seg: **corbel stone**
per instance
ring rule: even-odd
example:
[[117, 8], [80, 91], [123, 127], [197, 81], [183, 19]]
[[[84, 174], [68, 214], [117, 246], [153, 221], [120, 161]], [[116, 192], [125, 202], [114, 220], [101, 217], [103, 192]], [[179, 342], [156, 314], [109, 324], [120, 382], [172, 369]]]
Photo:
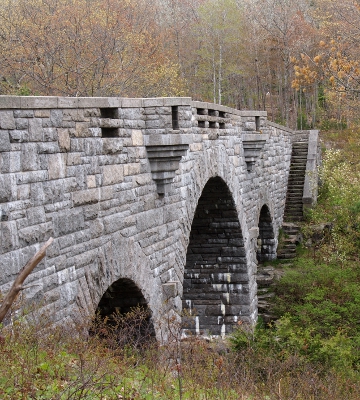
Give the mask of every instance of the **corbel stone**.
[[247, 172], [251, 172], [257, 160], [260, 156], [262, 150], [266, 142], [269, 138], [269, 134], [253, 133], [242, 133], [242, 140], [243, 144], [245, 161], [247, 166]]
[[191, 141], [191, 135], [181, 134], [169, 134], [167, 135], [156, 134], [152, 135], [145, 135], [144, 140], [150, 164], [152, 176], [157, 185], [157, 192], [162, 195], [167, 193], [170, 191], [172, 182], [176, 171], [179, 167], [181, 157], [185, 155]]

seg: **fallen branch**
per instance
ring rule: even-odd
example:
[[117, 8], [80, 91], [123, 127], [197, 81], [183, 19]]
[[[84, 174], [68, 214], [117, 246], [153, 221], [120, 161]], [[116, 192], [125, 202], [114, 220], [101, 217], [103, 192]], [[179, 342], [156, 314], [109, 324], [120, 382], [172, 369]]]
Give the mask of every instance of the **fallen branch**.
[[46, 254], [46, 249], [50, 246], [53, 241], [52, 236], [42, 247], [27, 263], [24, 267], [19, 273], [14, 282], [10, 290], [4, 299], [0, 307], [0, 323], [2, 322], [15, 299], [17, 295], [20, 291], [24, 289], [22, 285], [27, 277], [45, 256]]

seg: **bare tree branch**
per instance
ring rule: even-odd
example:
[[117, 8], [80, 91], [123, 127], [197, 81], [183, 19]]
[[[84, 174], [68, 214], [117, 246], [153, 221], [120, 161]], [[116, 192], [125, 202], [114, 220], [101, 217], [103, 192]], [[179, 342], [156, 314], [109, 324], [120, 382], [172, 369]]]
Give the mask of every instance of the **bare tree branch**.
[[23, 288], [23, 284], [26, 278], [46, 255], [46, 250], [53, 242], [52, 236], [42, 247], [27, 263], [24, 267], [19, 273], [7, 295], [5, 297], [0, 307], [0, 323], [2, 322], [6, 314], [10, 308], [15, 299], [17, 295]]

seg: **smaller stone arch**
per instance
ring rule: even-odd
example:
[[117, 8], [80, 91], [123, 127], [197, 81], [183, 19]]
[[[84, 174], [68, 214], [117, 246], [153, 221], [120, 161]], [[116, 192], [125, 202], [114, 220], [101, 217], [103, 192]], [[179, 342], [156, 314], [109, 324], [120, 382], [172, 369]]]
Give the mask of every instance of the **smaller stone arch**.
[[260, 210], [258, 227], [259, 229], [259, 234], [257, 240], [257, 250], [256, 254], [258, 263], [261, 263], [265, 261], [270, 261], [276, 259], [276, 242], [271, 215], [268, 207], [265, 203]]
[[[130, 279], [126, 278], [121, 278], [111, 284], [105, 292], [99, 302], [96, 312], [97, 316], [109, 326], [113, 327], [117, 324], [122, 330], [122, 335], [129, 335], [129, 337], [118, 338], [119, 343], [143, 344], [143, 342], [155, 337], [155, 331], [152, 319], [152, 312], [145, 298], [136, 283]], [[131, 314], [128, 321], [120, 317], [129, 316]]]

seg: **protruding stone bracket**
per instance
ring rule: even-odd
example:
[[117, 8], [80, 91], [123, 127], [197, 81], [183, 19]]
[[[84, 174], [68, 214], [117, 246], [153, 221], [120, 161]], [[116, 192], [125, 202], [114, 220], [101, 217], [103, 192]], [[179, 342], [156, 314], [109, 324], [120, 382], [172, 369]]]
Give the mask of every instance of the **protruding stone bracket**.
[[243, 144], [245, 161], [247, 166], [247, 172], [251, 172], [257, 160], [260, 156], [262, 150], [266, 142], [269, 138], [269, 134], [253, 133], [249, 134], [244, 132], [242, 135], [242, 140]]
[[179, 134], [169, 135], [148, 135], [144, 136], [145, 144], [150, 164], [152, 176], [157, 185], [157, 192], [162, 195], [168, 193], [171, 189], [171, 184], [175, 175], [176, 170], [179, 168], [179, 164], [182, 156], [184, 156], [189, 147], [191, 135], [183, 135]]
[[170, 281], [166, 283], [162, 283], [163, 293], [165, 300], [168, 300], [177, 296], [178, 296], [178, 286], [179, 282], [177, 281]]

